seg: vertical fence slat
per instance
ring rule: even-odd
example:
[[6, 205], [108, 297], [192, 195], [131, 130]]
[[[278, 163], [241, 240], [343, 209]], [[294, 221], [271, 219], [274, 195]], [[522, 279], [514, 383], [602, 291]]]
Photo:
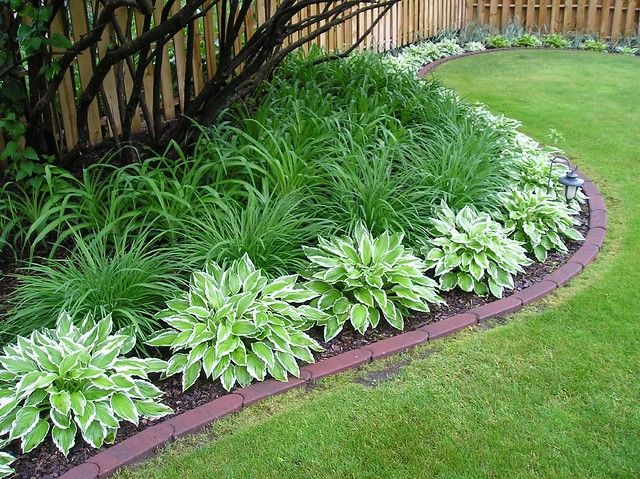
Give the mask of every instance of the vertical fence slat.
[[617, 40], [620, 36], [623, 29], [622, 22], [622, 18], [623, 0], [615, 0], [611, 31], [611, 40], [613, 41]]
[[[64, 76], [61, 84], [58, 90], [60, 101], [60, 108], [64, 131], [65, 144], [70, 151], [78, 142], [75, 98], [71, 73], [68, 71]], [[52, 33], [58, 33], [68, 37], [63, 18], [65, 10], [61, 8], [55, 16], [51, 24], [51, 29]], [[63, 49], [52, 48], [53, 51], [62, 51]]]
[[536, 22], [535, 18], [536, 6], [535, 0], [527, 0], [525, 26], [528, 28], [533, 28]]
[[569, 32], [575, 30], [574, 25], [574, 16], [573, 14], [574, 0], [565, 0], [564, 3], [562, 32]]
[[[625, 36], [630, 36], [634, 34], [635, 22], [634, 23], [636, 12], [636, 0], [628, 0], [626, 12], [624, 32]], [[640, 34], [640, 25], [638, 25], [638, 34]], [[640, 19], [639, 17], [638, 23], [640, 23]]]
[[598, 1], [596, 0], [590, 0], [587, 13], [587, 33], [594, 33], [597, 31]]
[[[174, 54], [176, 73], [178, 79], [184, 79], [186, 74], [186, 46], [185, 35], [183, 31], [179, 31], [173, 38]], [[185, 100], [185, 86], [184, 81], [177, 81], [180, 111], [184, 111]], [[181, 8], [178, 3], [174, 3], [171, 8], [171, 15], [175, 15]]]
[[[146, 69], [143, 76], [143, 83], [144, 101], [150, 114], [153, 110], [153, 66], [149, 65]], [[140, 12], [136, 12], [135, 18], [138, 35], [142, 31], [144, 23], [144, 17]], [[153, 123], [149, 124], [151, 125], [147, 125], [148, 128], [153, 128]], [[152, 114], [150, 120], [152, 123], [153, 121]]]
[[576, 17], [576, 31], [580, 32], [584, 31], [586, 23], [585, 18], [586, 20], [586, 0], [578, 0], [577, 6]]
[[600, 38], [604, 39], [608, 36], [611, 30], [611, 13], [610, 9], [611, 5], [611, 0], [602, 0], [602, 12], [600, 25], [599, 30]]
[[[172, 79], [171, 68], [169, 62], [168, 50], [169, 46], [165, 43], [162, 53], [161, 78], [160, 84], [164, 115], [166, 120], [170, 120], [175, 118], [175, 111], [174, 96], [172, 86]], [[159, 1], [156, 1], [154, 9], [154, 17], [156, 25], [160, 23], [163, 6], [163, 2]]]
[[[88, 24], [86, 6], [85, 2], [70, 2], [70, 14], [73, 27], [74, 39], [77, 42], [82, 36], [88, 32]], [[89, 139], [92, 144], [99, 142], [102, 138], [102, 134], [98, 101], [96, 97], [90, 105], [88, 112], [88, 119]], [[83, 89], [87, 86], [93, 74], [93, 65], [90, 51], [86, 50], [78, 56], [78, 64], [80, 76], [80, 84]]]

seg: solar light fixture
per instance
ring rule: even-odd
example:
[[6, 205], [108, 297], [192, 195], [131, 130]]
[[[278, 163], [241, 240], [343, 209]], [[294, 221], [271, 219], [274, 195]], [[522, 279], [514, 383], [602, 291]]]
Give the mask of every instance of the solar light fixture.
[[568, 169], [564, 176], [560, 177], [558, 181], [562, 186], [563, 184], [565, 200], [569, 202], [575, 199], [584, 182], [584, 180], [580, 178], [576, 172], [577, 171], [577, 167], [572, 166], [569, 160], [563, 155], [554, 154], [550, 161], [550, 168], [547, 189], [551, 188], [551, 180], [554, 164], [558, 163], [562, 163], [566, 165]]

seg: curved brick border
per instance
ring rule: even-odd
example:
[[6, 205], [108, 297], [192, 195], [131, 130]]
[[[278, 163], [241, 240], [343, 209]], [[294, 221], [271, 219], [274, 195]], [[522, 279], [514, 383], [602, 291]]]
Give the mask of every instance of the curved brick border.
[[[565, 264], [539, 282], [510, 296], [424, 326], [338, 355], [301, 368], [301, 376], [283, 383], [271, 379], [239, 389], [150, 427], [95, 455], [86, 462], [67, 471], [58, 479], [103, 479], [111, 476], [117, 469], [143, 459], [162, 446], [179, 437], [196, 432], [218, 419], [236, 412], [249, 405], [265, 398], [279, 394], [291, 389], [303, 386], [314, 380], [363, 365], [377, 359], [392, 355], [479, 324], [489, 319], [506, 315], [520, 310], [523, 306], [550, 294], [582, 271], [584, 267], [596, 258], [606, 236], [607, 213], [604, 199], [593, 182], [585, 181], [584, 190], [589, 198], [589, 228], [583, 244]], [[449, 57], [432, 63], [419, 72], [423, 75], [445, 61], [470, 55], [501, 50], [489, 50]]]

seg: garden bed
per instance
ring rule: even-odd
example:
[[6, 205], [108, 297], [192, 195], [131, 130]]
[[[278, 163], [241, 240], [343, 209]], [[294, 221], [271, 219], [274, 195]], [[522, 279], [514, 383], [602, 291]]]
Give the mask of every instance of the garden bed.
[[[326, 343], [322, 341], [322, 331], [314, 328], [311, 334], [326, 349], [322, 352], [314, 354], [316, 361], [321, 361], [422, 327], [468, 311], [472, 309], [496, 301], [492, 298], [479, 296], [456, 290], [441, 294], [446, 304], [433, 306], [431, 312], [415, 314], [405, 319], [405, 331], [399, 331], [384, 323], [375, 329], [369, 330], [363, 335], [350, 328], [334, 339]], [[50, 438], [32, 453], [20, 455], [17, 446], [10, 450], [18, 457], [13, 465], [16, 471], [15, 477], [21, 479], [30, 479], [36, 477], [46, 479], [56, 478], [76, 466], [82, 464], [100, 451], [108, 449], [113, 446], [105, 446], [100, 450], [94, 449], [83, 441], [78, 441], [66, 458], [57, 450]], [[177, 375], [161, 381], [156, 377], [154, 381], [165, 393], [162, 401], [173, 409], [174, 413], [165, 419], [170, 419], [227, 394], [234, 393], [237, 388], [227, 393], [219, 383], [201, 377], [193, 387], [185, 392], [181, 391], [181, 381]], [[581, 246], [582, 242], [572, 241], [567, 243], [567, 253], [552, 252], [544, 263], [533, 263], [514, 278], [514, 289], [506, 292], [506, 296], [519, 292], [536, 284], [565, 264]], [[160, 422], [142, 419], [138, 427], [126, 422], [118, 431], [116, 444]], [[589, 208], [583, 207], [578, 218], [580, 223], [577, 229], [586, 237], [589, 227]]]
[[[565, 203], [561, 186], [549, 180], [567, 171], [550, 161], [552, 153], [517, 131], [518, 123], [465, 102], [436, 83], [421, 82], [383, 57], [357, 55], [345, 61], [311, 66], [308, 60], [294, 59], [266, 90], [263, 103], [250, 116], [236, 111], [235, 122], [204, 130], [191, 156], [177, 152], [124, 166], [91, 166], [80, 178], [63, 171], [54, 176], [55, 186], [34, 191], [62, 210], [44, 208], [30, 231], [28, 215], [10, 223], [14, 248], [24, 239], [34, 253], [50, 247], [52, 259], [34, 259], [15, 285], [8, 279], [10, 309], [1, 328], [6, 338], [22, 337], [16, 345], [5, 348], [2, 364], [4, 422], [20, 441], [4, 442], [5, 461], [13, 453], [18, 477], [55, 477], [72, 467], [76, 472], [65, 477], [105, 476], [162, 444], [262, 398], [342, 370], [513, 311], [564, 283], [597, 254], [599, 243], [578, 243], [588, 228], [604, 221], [602, 199]], [[3, 213], [32, 212], [29, 194], [18, 187], [4, 191], [20, 207]], [[71, 249], [61, 259], [59, 245]], [[171, 378], [159, 381], [161, 371]]]

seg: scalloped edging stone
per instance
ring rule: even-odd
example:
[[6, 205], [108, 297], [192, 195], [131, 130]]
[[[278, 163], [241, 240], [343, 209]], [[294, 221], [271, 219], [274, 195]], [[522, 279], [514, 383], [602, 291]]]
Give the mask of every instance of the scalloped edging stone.
[[[104, 479], [110, 477], [120, 468], [142, 460], [164, 445], [179, 437], [196, 432], [215, 421], [263, 399], [306, 385], [315, 380], [364, 365], [375, 359], [383, 358], [477, 325], [481, 322], [514, 313], [523, 307], [548, 295], [571, 280], [596, 258], [605, 240], [607, 221], [606, 203], [596, 186], [591, 181], [585, 181], [584, 190], [588, 196], [589, 214], [589, 227], [583, 245], [564, 265], [538, 282], [509, 296], [410, 331], [301, 367], [301, 377], [282, 382], [271, 379], [242, 388], [152, 426], [99, 453], [61, 475], [58, 479]], [[432, 63], [420, 70], [421, 77], [446, 61], [472, 55], [514, 49], [510, 48], [470, 52], [445, 58]]]

